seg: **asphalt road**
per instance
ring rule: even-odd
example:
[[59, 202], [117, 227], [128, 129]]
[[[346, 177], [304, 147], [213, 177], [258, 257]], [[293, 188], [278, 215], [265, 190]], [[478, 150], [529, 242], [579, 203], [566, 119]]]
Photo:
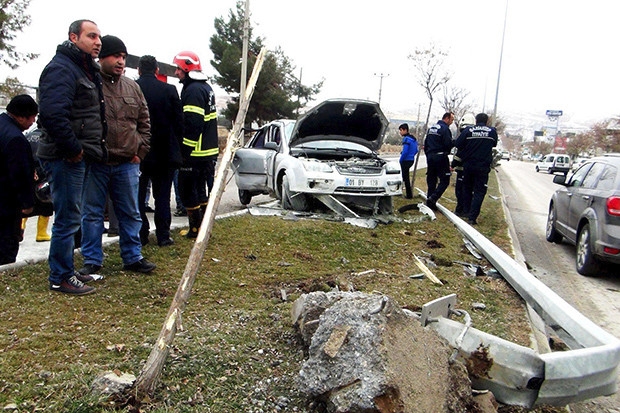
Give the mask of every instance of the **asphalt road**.
[[[534, 163], [511, 160], [502, 162], [498, 172], [504, 199], [514, 225], [521, 251], [531, 273], [589, 319], [620, 339], [620, 275], [617, 268], [609, 273], [594, 277], [585, 277], [578, 274], [575, 268], [575, 247], [565, 242], [558, 244], [548, 243], [545, 238], [545, 229], [549, 202], [553, 193], [559, 186], [553, 183], [553, 175], [545, 173], [536, 173]], [[571, 405], [571, 413], [599, 412], [620, 413], [620, 394], [607, 397], [602, 397], [589, 401]]]

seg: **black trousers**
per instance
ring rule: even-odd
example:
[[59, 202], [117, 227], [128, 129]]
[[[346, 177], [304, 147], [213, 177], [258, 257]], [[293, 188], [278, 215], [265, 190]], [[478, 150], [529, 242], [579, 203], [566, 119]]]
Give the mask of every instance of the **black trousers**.
[[142, 222], [140, 233], [141, 240], [148, 239], [148, 235], [150, 231], [150, 224], [145, 210], [148, 185], [150, 179], [155, 209], [154, 215], [155, 231], [158, 242], [164, 241], [170, 239], [171, 211], [170, 202], [172, 185], [175, 169], [164, 166], [158, 167], [154, 165], [144, 165], [141, 165], [141, 173], [139, 181], [139, 187], [138, 200]]
[[406, 195], [408, 199], [412, 198], [412, 187], [413, 183], [410, 176], [410, 170], [414, 163], [413, 159], [412, 161], [400, 161], [402, 175], [402, 179], [405, 187]]
[[434, 201], [438, 201], [449, 186], [451, 173], [449, 160], [447, 154], [427, 154], [427, 198], [428, 198]]
[[194, 209], [207, 204], [209, 195], [214, 185], [215, 166], [217, 160], [214, 158], [182, 166], [179, 170], [178, 179], [178, 183], [181, 200], [185, 208], [189, 210]]
[[17, 210], [12, 213], [0, 216], [0, 265], [8, 264], [15, 262], [18, 253], [19, 245], [21, 238], [21, 222], [22, 218], [21, 214], [21, 210]]
[[488, 186], [488, 179], [491, 168], [475, 169], [465, 167], [463, 172], [464, 176], [463, 181], [463, 204], [470, 220], [476, 221], [480, 213], [482, 204], [486, 195]]

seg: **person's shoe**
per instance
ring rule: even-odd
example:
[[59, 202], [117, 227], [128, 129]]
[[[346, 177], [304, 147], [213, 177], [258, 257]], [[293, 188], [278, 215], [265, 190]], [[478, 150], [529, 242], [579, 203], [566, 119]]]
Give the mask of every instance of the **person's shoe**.
[[471, 226], [477, 225], [477, 221], [476, 220], [468, 219], [467, 221], [469, 225], [473, 225]]
[[161, 247], [169, 246], [174, 244], [174, 240], [170, 238], [166, 239], [163, 240], [159, 241], [158, 242], [158, 246]]
[[123, 269], [135, 272], [145, 273], [149, 273], [155, 269], [156, 265], [153, 263], [144, 258], [142, 258], [142, 259], [132, 264], [125, 265], [124, 264]]
[[436, 211], [438, 210], [436, 203], [437, 202], [430, 198], [428, 198], [425, 203], [431, 210]]
[[118, 237], [119, 235], [118, 231], [116, 230], [108, 230], [107, 235], [107, 237]]
[[147, 205], [145, 208], [145, 212], [152, 213], [156, 212], [155, 211], [150, 205]]
[[83, 267], [78, 270], [79, 274], [84, 275], [96, 274], [100, 271], [102, 267], [100, 265], [92, 264], [85, 264]]
[[97, 290], [94, 287], [88, 286], [82, 282], [74, 275], [68, 279], [63, 281], [59, 284], [50, 283], [50, 290], [63, 293], [75, 295], [85, 295], [93, 293]]
[[176, 217], [183, 217], [187, 216], [187, 213], [185, 209], [177, 209], [174, 213], [173, 215]]
[[99, 274], [80, 274], [77, 270], [76, 272], [75, 270], [74, 275], [77, 279], [83, 283], [88, 283], [94, 281], [98, 281], [104, 279], [104, 276]]

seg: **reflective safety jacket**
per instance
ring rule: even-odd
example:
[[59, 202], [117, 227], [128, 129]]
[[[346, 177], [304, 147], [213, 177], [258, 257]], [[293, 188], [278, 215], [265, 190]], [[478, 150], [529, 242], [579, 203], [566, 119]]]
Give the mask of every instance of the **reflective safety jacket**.
[[184, 163], [191, 163], [211, 160], [217, 157], [219, 152], [217, 126], [217, 117], [214, 92], [210, 86], [204, 81], [194, 80], [187, 77], [183, 81], [183, 88], [181, 92], [181, 101], [183, 112], [183, 132], [181, 145], [181, 149]]

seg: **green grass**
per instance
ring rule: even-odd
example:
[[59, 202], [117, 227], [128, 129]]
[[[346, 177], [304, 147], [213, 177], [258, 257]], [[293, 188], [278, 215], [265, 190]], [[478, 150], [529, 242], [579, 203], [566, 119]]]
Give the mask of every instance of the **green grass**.
[[[474, 327], [523, 345], [530, 345], [523, 302], [507, 283], [487, 277], [469, 278], [455, 261], [477, 262], [464, 247], [461, 233], [440, 213], [437, 220], [411, 224], [395, 222], [369, 230], [342, 223], [313, 220], [288, 221], [279, 217], [240, 216], [216, 221], [190, 300], [183, 315], [183, 330], [178, 333], [165, 366], [155, 397], [140, 407], [142, 412], [237, 412], [274, 411], [279, 403], [283, 411], [309, 411], [305, 397], [296, 390], [295, 378], [305, 357], [289, 318], [292, 301], [306, 292], [337, 287], [368, 292], [379, 291], [394, 298], [400, 305], [417, 311], [427, 301], [456, 292], [459, 306], [470, 312]], [[0, 316], [3, 321], [0, 333], [0, 407], [15, 402], [21, 411], [80, 412], [117, 411], [111, 402], [97, 399], [88, 389], [96, 375], [110, 369], [138, 375], [158, 335], [190, 253], [192, 242], [174, 233], [175, 245], [164, 249], [148, 244], [142, 253], [159, 266], [151, 276], [123, 272], [117, 243], [106, 249], [106, 258], [102, 272], [106, 277], [94, 295], [77, 298], [48, 291], [46, 262], [1, 274]], [[506, 251], [511, 251], [500, 200], [486, 197], [478, 229]], [[419, 272], [412, 255], [423, 257], [443, 285], [409, 277]], [[453, 190], [451, 186], [440, 203], [453, 210]], [[489, 195], [500, 196], [495, 177], [491, 176]], [[472, 302], [484, 302], [487, 310], [471, 311]], [[419, 211], [397, 214], [398, 218], [420, 217]], [[396, 208], [413, 201], [397, 198]], [[424, 189], [422, 170], [416, 183]], [[286, 291], [289, 300], [281, 301], [281, 289]], [[434, 249], [431, 241], [439, 241], [444, 247]], [[484, 259], [480, 264], [490, 268]]]

